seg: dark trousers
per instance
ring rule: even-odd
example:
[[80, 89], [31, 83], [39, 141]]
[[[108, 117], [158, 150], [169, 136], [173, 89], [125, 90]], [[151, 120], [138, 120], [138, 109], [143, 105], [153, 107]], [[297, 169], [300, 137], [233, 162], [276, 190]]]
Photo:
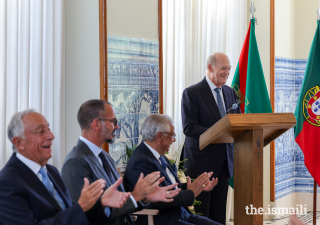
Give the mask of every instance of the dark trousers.
[[225, 161], [221, 172], [218, 176], [218, 184], [214, 187], [212, 191], [208, 192], [202, 192], [198, 197], [197, 195], [196, 200], [202, 201], [200, 206], [195, 206], [195, 209], [196, 213], [200, 213], [204, 216], [209, 218], [210, 219], [219, 223], [224, 224], [226, 223], [226, 207], [228, 187], [230, 175], [229, 176], [228, 163], [226, 159]]

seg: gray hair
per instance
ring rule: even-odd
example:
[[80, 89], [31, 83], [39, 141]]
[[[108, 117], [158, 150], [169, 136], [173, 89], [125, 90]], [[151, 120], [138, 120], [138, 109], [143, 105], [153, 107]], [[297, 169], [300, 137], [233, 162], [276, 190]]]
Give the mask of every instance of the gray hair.
[[157, 133], [160, 132], [170, 132], [170, 123], [174, 123], [173, 122], [172, 118], [166, 115], [158, 114], [151, 114], [145, 119], [141, 126], [142, 138], [143, 141], [154, 141]]
[[215, 54], [210, 55], [207, 59], [207, 69], [209, 65], [214, 65], [214, 67], [216, 62], [216, 58]]
[[223, 54], [221, 55], [225, 55], [226, 54], [219, 52], [217, 52], [211, 55], [207, 58], [207, 69], [209, 65], [217, 66], [216, 65], [217, 56]]
[[24, 138], [24, 131], [25, 129], [23, 121], [23, 117], [30, 113], [32, 113], [37, 112], [33, 109], [28, 109], [23, 111], [15, 113], [12, 117], [9, 124], [7, 129], [7, 133], [8, 137], [11, 142], [13, 146], [12, 147], [14, 152], [17, 152], [17, 149], [15, 145], [13, 144], [12, 139], [15, 137], [19, 137]]

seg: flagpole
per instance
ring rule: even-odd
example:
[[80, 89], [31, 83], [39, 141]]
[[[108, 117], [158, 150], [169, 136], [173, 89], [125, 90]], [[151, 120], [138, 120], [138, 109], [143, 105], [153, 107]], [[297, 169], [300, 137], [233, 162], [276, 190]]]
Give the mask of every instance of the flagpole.
[[314, 179], [314, 184], [313, 199], [313, 225], [316, 225], [316, 220], [317, 204], [317, 184], [315, 180]]
[[254, 13], [256, 10], [254, 6], [254, 4], [253, 0], [251, 0], [251, 4], [249, 10], [249, 11], [251, 14], [250, 19], [255, 19], [254, 14]]

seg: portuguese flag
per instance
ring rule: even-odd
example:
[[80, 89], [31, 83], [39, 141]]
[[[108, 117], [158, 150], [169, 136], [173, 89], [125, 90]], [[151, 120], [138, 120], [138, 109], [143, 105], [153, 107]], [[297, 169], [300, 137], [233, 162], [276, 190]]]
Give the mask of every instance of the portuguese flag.
[[[236, 92], [241, 101], [240, 106], [242, 112], [247, 113], [272, 113], [272, 110], [263, 71], [258, 49], [255, 33], [255, 19], [251, 19], [244, 43], [242, 49], [238, 64], [236, 69], [232, 84], [232, 87]], [[229, 184], [234, 189], [234, 181], [231, 177]]]
[[304, 154], [304, 158], [305, 164], [310, 173], [318, 184], [320, 184], [320, 166], [319, 162], [320, 158], [320, 150], [317, 144], [318, 139], [320, 136], [320, 42], [319, 21], [317, 21], [317, 27], [310, 51], [303, 81], [294, 115], [296, 116], [297, 123], [294, 128], [295, 140], [302, 150]]

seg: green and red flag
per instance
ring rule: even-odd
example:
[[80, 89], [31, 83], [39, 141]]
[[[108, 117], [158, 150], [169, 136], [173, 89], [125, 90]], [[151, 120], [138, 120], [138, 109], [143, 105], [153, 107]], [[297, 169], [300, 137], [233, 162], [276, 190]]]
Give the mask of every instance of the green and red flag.
[[[247, 113], [272, 113], [272, 109], [268, 93], [263, 71], [256, 39], [255, 32], [255, 19], [251, 19], [244, 43], [242, 49], [239, 60], [232, 83], [232, 87], [236, 92], [241, 101], [240, 106], [242, 112]], [[229, 184], [234, 189], [234, 181], [231, 177]]]
[[297, 122], [296, 126], [294, 128], [295, 140], [302, 150], [304, 155], [304, 161], [307, 168], [312, 176], [319, 185], [320, 183], [320, 166], [319, 162], [320, 158], [320, 150], [317, 144], [317, 140], [320, 136], [320, 42], [319, 19], [317, 22], [317, 27], [309, 55], [304, 77], [295, 111], [295, 115]]

